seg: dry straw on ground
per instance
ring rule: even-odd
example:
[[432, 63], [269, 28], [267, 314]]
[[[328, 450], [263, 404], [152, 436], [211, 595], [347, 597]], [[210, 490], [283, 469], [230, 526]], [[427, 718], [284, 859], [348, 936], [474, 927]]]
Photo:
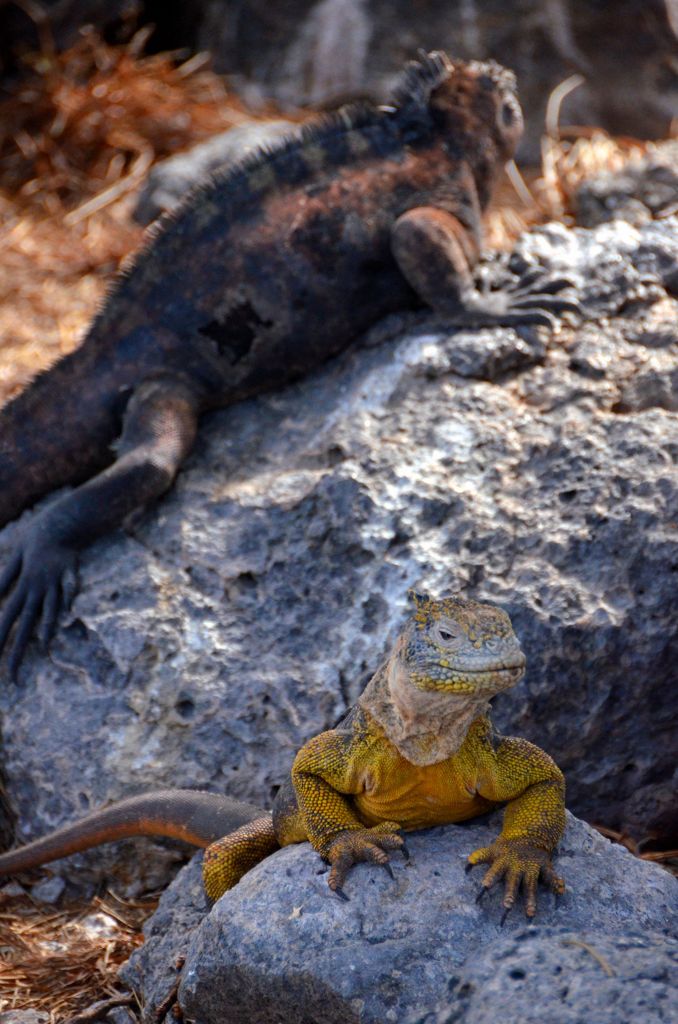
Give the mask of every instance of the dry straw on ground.
[[155, 898], [137, 902], [125, 902], [110, 894], [85, 906], [80, 905], [57, 910], [35, 903], [26, 895], [8, 895], [0, 893], [0, 1013], [13, 1009], [30, 1009], [49, 1013], [50, 1024], [62, 1024], [99, 999], [120, 996], [116, 981], [118, 968], [141, 942], [140, 927], [158, 903]]
[[141, 56], [147, 33], [138, 33], [126, 47], [111, 47], [89, 30], [69, 51], [55, 55], [46, 42], [42, 53], [26, 59], [25, 75], [10, 96], [0, 94], [0, 405], [39, 370], [75, 347], [121, 261], [140, 244], [143, 232], [130, 218], [132, 194], [154, 162], [231, 126], [252, 119], [219, 78], [208, 69], [205, 54], [182, 61], [172, 54]]

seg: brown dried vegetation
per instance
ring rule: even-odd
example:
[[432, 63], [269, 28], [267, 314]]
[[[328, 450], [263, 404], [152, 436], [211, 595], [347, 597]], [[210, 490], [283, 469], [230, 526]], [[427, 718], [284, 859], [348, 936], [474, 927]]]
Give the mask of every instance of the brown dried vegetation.
[[105, 292], [106, 285], [124, 257], [139, 245], [144, 231], [130, 220], [131, 195], [155, 161], [252, 117], [226, 90], [223, 80], [207, 69], [205, 54], [180, 63], [174, 54], [140, 55], [148, 33], [141, 31], [125, 47], [110, 47], [88, 30], [71, 50], [55, 55], [46, 41], [42, 53], [26, 58], [26, 74], [14, 95], [0, 97], [0, 405], [40, 370], [75, 346]]
[[110, 893], [86, 906], [76, 905], [57, 910], [37, 904], [26, 895], [0, 895], [0, 1012], [16, 1009], [31, 1009], [48, 1013], [50, 1024], [60, 1024], [99, 999], [120, 995], [116, 982], [118, 968], [141, 942], [140, 926], [155, 908], [157, 901], [153, 898], [138, 902], [124, 902]]

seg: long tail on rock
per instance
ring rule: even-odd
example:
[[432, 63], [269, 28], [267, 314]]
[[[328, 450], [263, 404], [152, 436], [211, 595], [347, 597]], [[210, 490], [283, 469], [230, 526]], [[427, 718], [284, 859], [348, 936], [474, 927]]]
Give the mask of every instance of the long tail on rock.
[[[25, 846], [0, 855], [0, 875], [14, 874], [111, 841], [134, 836], [162, 836], [176, 838], [198, 847], [207, 847], [231, 833], [235, 836], [249, 828], [255, 839], [255, 848], [268, 828], [270, 847], [273, 836], [271, 817], [260, 808], [217, 794], [190, 790], [170, 789], [136, 796], [114, 803]], [[242, 838], [234, 844], [237, 851], [242, 849]], [[252, 864], [268, 854], [262, 853]], [[243, 862], [249, 862], [246, 854]], [[238, 877], [248, 868], [244, 867]], [[268, 852], [277, 847], [277, 843]]]

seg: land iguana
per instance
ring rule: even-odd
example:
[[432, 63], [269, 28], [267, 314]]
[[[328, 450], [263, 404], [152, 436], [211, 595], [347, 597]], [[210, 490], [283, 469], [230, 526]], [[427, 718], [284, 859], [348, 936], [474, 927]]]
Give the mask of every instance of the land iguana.
[[452, 61], [436, 51], [407, 66], [387, 106], [356, 104], [316, 119], [291, 138], [217, 175], [189, 195], [178, 211], [167, 216], [113, 288], [80, 347], [42, 374], [0, 413], [0, 527], [44, 495], [66, 484], [78, 485], [17, 529], [9, 557], [0, 574], [0, 653], [14, 629], [7, 666], [14, 677], [34, 630], [44, 648], [54, 632], [60, 607], [71, 598], [78, 551], [120, 525], [132, 511], [161, 495], [171, 484], [195, 437], [198, 415], [290, 381], [342, 350], [386, 314], [427, 304], [458, 324], [554, 324], [556, 316], [577, 306], [561, 292], [571, 282], [549, 278], [537, 268], [486, 295], [475, 287], [471, 272], [480, 252], [482, 215], [504, 163], [512, 156], [523, 128], [514, 75], [493, 63]]
[[[277, 793], [271, 815], [216, 795], [180, 790], [153, 793], [117, 803], [47, 837], [0, 856], [0, 875], [13, 874], [107, 841], [134, 834], [175, 836], [205, 847], [203, 874], [207, 896], [213, 901], [237, 883], [244, 873], [279, 847], [307, 840], [329, 865], [328, 887], [343, 899], [346, 875], [355, 863], [366, 860], [390, 870], [388, 851], [407, 851], [400, 832], [466, 820], [507, 802], [501, 834], [490, 846], [471, 852], [467, 865], [489, 864], [479, 896], [504, 877], [504, 916], [512, 907], [522, 884], [527, 917], [535, 916], [539, 878], [556, 893], [564, 891], [564, 881], [555, 874], [550, 860], [565, 827], [564, 778], [549, 755], [524, 739], [497, 736], [488, 717], [490, 697], [515, 685], [524, 674], [525, 659], [506, 612], [490, 605], [453, 596], [437, 600], [411, 592], [415, 610], [389, 657], [371, 679], [357, 703], [338, 726], [311, 739], [296, 755], [289, 778]], [[233, 831], [214, 841], [226, 828]]]

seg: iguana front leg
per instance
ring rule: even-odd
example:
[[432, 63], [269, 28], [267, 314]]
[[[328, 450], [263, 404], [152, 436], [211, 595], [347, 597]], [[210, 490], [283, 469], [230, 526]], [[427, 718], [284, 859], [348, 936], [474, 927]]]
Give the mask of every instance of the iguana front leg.
[[504, 918], [514, 904], [521, 883], [524, 891], [526, 916], [532, 917], [536, 914], [538, 882], [540, 878], [558, 895], [564, 891], [565, 883], [552, 869], [551, 856], [562, 836], [565, 826], [565, 785], [562, 773], [546, 753], [527, 741], [519, 738], [500, 738], [495, 746], [489, 724], [477, 739], [477, 761], [479, 768], [477, 793], [492, 801], [507, 802], [501, 834], [490, 846], [476, 850], [468, 858], [468, 870], [476, 864], [487, 863], [490, 867], [483, 879], [480, 896], [499, 880], [505, 878]]
[[362, 786], [358, 746], [352, 739], [334, 730], [321, 734], [307, 743], [297, 754], [292, 769], [292, 780], [308, 839], [313, 847], [331, 866], [328, 878], [329, 888], [343, 899], [347, 899], [342, 887], [352, 865], [361, 862], [370, 862], [384, 867], [391, 874], [388, 851], [404, 848], [404, 842], [398, 831], [400, 827], [397, 822], [386, 821], [369, 828], [360, 821], [347, 797], [360, 791]]
[[144, 382], [131, 397], [124, 417], [122, 434], [117, 446], [118, 459], [112, 466], [37, 514], [23, 529], [19, 528], [11, 558], [0, 576], [0, 598], [9, 594], [0, 621], [0, 654], [14, 625], [15, 631], [8, 661], [9, 675], [14, 677], [38, 620], [38, 636], [43, 647], [49, 642], [55, 626], [60, 606], [69, 600], [74, 586], [72, 578], [78, 551], [121, 524], [129, 513], [163, 493], [168, 488], [194, 440], [197, 425], [198, 401], [192, 390], [177, 378], [163, 377]]
[[550, 276], [541, 268], [532, 268], [514, 283], [494, 292], [481, 292], [475, 286], [471, 271], [479, 256], [478, 244], [458, 218], [445, 210], [432, 207], [418, 207], [403, 214], [393, 225], [391, 243], [394, 256], [403, 274], [421, 298], [433, 309], [460, 325], [476, 327], [496, 325], [539, 324], [554, 327], [559, 313], [580, 311], [577, 302], [558, 293], [572, 287], [572, 282], [566, 278]]

